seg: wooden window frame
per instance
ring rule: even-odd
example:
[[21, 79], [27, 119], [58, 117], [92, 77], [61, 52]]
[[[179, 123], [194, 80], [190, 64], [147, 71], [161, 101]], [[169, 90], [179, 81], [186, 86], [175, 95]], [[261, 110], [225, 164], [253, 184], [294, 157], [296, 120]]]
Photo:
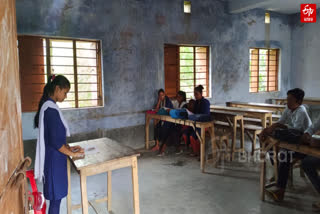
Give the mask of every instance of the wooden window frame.
[[[278, 48], [250, 48], [249, 50], [249, 54], [251, 58], [251, 50], [257, 50], [258, 52], [257, 59], [257, 65], [256, 65], [258, 69], [257, 72], [257, 78], [256, 80], [257, 86], [256, 88], [251, 86], [252, 83], [256, 83], [251, 81], [253, 76], [251, 76], [251, 67], [250, 63], [252, 60], [253, 59], [249, 59], [249, 73], [250, 77], [249, 86], [249, 92], [252, 93], [274, 92], [278, 92], [279, 90], [279, 61], [280, 49]], [[260, 83], [259, 76], [260, 78], [260, 70], [259, 66], [260, 60], [260, 50], [267, 50], [268, 55], [267, 56], [267, 83], [266, 90], [264, 91], [259, 91]], [[275, 81], [271, 81], [275, 83], [275, 90], [271, 90], [269, 89], [270, 79], [270, 61], [275, 61], [275, 68], [276, 66], [275, 75]], [[270, 53], [271, 49], [272, 51], [276, 51], [276, 60], [271, 60], [270, 57]], [[252, 87], [256, 89], [256, 91], [252, 91]]]
[[[99, 108], [104, 106], [103, 92], [102, 70], [102, 57], [101, 44], [101, 40], [83, 39], [72, 38], [60, 37], [53, 37], [33, 35], [26, 35], [20, 34], [22, 35], [18, 35], [18, 39], [21, 36], [30, 36], [45, 40], [46, 48], [46, 52], [44, 56], [46, 61], [46, 66], [47, 80], [51, 73], [51, 57], [55, 57], [50, 54], [50, 50], [51, 46], [50, 44], [50, 40], [56, 40], [71, 41], [73, 45], [72, 47], [73, 51], [73, 73], [69, 75], [74, 75], [74, 86], [75, 100], [67, 100], [75, 102], [75, 107], [61, 108], [65, 110], [78, 109], [95, 108]], [[95, 67], [97, 71], [96, 76], [97, 74], [97, 83], [78, 83], [78, 68], [79, 66], [77, 62], [77, 50], [76, 43], [79, 42], [96, 42], [96, 66], [92, 67]], [[78, 85], [81, 84], [97, 84], [97, 91], [83, 91], [86, 92], [97, 92], [97, 99], [83, 99], [79, 100], [79, 96]], [[97, 100], [97, 105], [91, 106], [79, 107], [79, 102], [83, 101], [87, 101], [89, 100]], [[22, 112], [32, 112], [37, 111], [37, 109], [25, 110], [22, 107]], [[41, 83], [36, 83], [45, 85], [45, 82]], [[64, 66], [62, 65], [55, 65], [58, 66]], [[89, 65], [84, 67], [90, 67]], [[22, 86], [20, 90], [23, 90]], [[72, 48], [67, 48], [70, 49]]]
[[[209, 56], [210, 48], [209, 46], [201, 45], [178, 45], [178, 84], [178, 89], [181, 90], [180, 85], [181, 80], [180, 77], [180, 68], [181, 70], [180, 61], [180, 53], [184, 53], [182, 52], [180, 52], [180, 47], [192, 47], [193, 49], [193, 68], [194, 70], [193, 75], [194, 73], [193, 82], [194, 80], [193, 88], [194, 88], [198, 85], [196, 82], [197, 78], [196, 77], [197, 72], [196, 71], [196, 52], [196, 48], [200, 47], [202, 48], [206, 48], [206, 68], [206, 72], [202, 72], [202, 73], [206, 73], [206, 95], [208, 95], [204, 97], [208, 98], [210, 97], [209, 76], [209, 67], [210, 69], [209, 62]], [[191, 67], [189, 66], [188, 66], [186, 67]]]

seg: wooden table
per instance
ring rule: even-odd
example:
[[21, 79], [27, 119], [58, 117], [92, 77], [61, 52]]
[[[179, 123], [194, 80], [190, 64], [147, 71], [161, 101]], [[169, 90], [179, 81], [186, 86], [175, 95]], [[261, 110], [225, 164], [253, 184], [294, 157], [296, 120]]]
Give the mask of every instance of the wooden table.
[[[146, 113], [145, 133], [145, 147], [148, 151], [149, 147], [149, 129], [150, 121], [151, 119], [165, 121], [173, 123], [193, 127], [195, 131], [197, 129], [195, 128], [200, 128], [201, 132], [200, 136], [198, 136], [200, 143], [201, 148], [200, 149], [200, 168], [203, 173], [205, 169], [205, 130], [208, 129], [211, 139], [211, 143], [213, 148], [212, 150], [216, 151], [217, 146], [215, 140], [214, 127], [214, 123], [212, 122], [196, 122], [195, 124], [195, 121], [179, 119], [175, 119], [169, 116], [164, 115], [150, 114]], [[216, 167], [217, 162], [218, 161], [214, 161]]]
[[237, 129], [237, 125], [239, 121], [239, 124], [241, 132], [241, 140], [240, 138], [241, 146], [241, 152], [244, 152], [244, 128], [243, 113], [226, 111], [218, 110], [213, 109], [212, 111], [211, 109], [211, 113], [214, 117], [214, 120], [222, 120], [228, 122], [230, 127], [233, 129], [232, 148], [231, 153], [231, 157], [234, 157], [235, 147], [236, 143]]
[[230, 107], [223, 106], [211, 105], [210, 108], [212, 110], [218, 110], [236, 112], [243, 113], [243, 116], [246, 117], [258, 118], [261, 119], [262, 123], [262, 127], [265, 128], [267, 127], [267, 120], [269, 120], [269, 126], [272, 125], [272, 111], [268, 110], [263, 110], [248, 108]]
[[[107, 197], [100, 199], [94, 201], [98, 202], [107, 201], [108, 211], [111, 210], [111, 174], [112, 170], [128, 167], [132, 167], [132, 177], [134, 214], [140, 214], [139, 199], [138, 172], [137, 163], [137, 158], [140, 154], [136, 152], [132, 149], [107, 138], [102, 138], [100, 139], [92, 140], [68, 144], [71, 146], [80, 146], [84, 148], [86, 154], [84, 159], [79, 159], [77, 160], [70, 157], [69, 156], [67, 164], [68, 172], [68, 182], [67, 213], [71, 214], [73, 209], [78, 209], [82, 207], [82, 214], [88, 214], [87, 182], [86, 181], [88, 176], [94, 175], [107, 172], [108, 176], [107, 183]], [[80, 175], [81, 196], [82, 200], [81, 205], [72, 205], [71, 196], [71, 168], [70, 164], [71, 162]]]
[[[261, 163], [260, 182], [260, 197], [263, 202], [265, 198], [266, 173], [266, 164], [265, 160], [266, 154], [271, 148], [274, 148], [274, 151], [276, 151], [280, 148], [288, 149], [288, 150], [320, 158], [320, 148], [311, 147], [307, 145], [302, 145], [290, 144], [286, 142], [281, 142], [271, 137], [268, 137], [262, 144], [262, 150], [261, 155], [260, 157], [262, 161]], [[277, 162], [275, 162], [274, 165], [277, 166]], [[277, 157], [276, 153], [274, 156]], [[274, 159], [277, 160], [277, 158]]]
[[[310, 97], [306, 97], [308, 98], [304, 98], [303, 103], [303, 104], [314, 105], [320, 105], [320, 98]], [[285, 98], [273, 98], [270, 100], [274, 100], [276, 104], [281, 104], [283, 105], [287, 103], [287, 99]]]
[[233, 101], [229, 102], [226, 102], [226, 105], [230, 107], [234, 107], [249, 108], [256, 109], [269, 110], [277, 113], [278, 112], [282, 112], [286, 109], [286, 105], [272, 104], [262, 103], [248, 102]]

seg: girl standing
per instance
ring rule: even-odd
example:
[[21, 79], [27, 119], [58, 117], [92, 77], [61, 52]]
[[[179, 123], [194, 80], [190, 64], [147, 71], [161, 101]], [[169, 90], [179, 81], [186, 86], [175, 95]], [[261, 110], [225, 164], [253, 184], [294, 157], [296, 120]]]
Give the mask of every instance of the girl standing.
[[45, 198], [50, 201], [49, 214], [59, 214], [61, 199], [68, 195], [67, 164], [67, 156], [78, 157], [83, 157], [84, 153], [83, 149], [80, 147], [69, 147], [66, 143], [66, 136], [70, 136], [70, 134], [68, 126], [56, 102], [63, 102], [67, 96], [70, 89], [70, 82], [64, 76], [58, 75], [60, 76], [51, 76], [44, 88], [42, 97], [39, 103], [38, 110], [34, 120], [34, 127], [39, 129], [36, 152], [35, 165], [35, 178], [43, 182], [44, 194]]

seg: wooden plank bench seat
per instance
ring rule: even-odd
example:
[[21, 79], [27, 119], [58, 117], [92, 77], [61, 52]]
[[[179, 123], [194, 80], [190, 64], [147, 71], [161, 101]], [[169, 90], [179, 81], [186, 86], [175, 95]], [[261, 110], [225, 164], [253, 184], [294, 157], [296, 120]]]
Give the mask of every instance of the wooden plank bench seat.
[[[252, 148], [251, 155], [253, 155], [256, 149], [256, 143], [257, 135], [260, 134], [263, 129], [263, 127], [261, 126], [250, 124], [244, 124], [244, 128], [245, 132], [248, 136], [250, 139], [252, 143]], [[214, 121], [214, 124], [218, 127], [230, 127], [228, 123], [227, 122], [219, 121]], [[237, 128], [240, 128], [239, 124], [238, 126], [237, 124]], [[249, 134], [252, 133], [252, 135]]]

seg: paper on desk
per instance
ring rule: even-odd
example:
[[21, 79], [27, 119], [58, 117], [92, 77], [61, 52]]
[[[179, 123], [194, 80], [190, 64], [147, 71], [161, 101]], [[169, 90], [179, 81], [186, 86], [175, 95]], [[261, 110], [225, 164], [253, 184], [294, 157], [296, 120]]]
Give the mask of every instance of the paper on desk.
[[190, 111], [187, 109], [186, 109], [189, 117], [189, 115], [194, 115], [194, 113]]
[[93, 155], [98, 153], [98, 150], [93, 146], [86, 145], [88, 146], [83, 146], [84, 151], [85, 155]]

